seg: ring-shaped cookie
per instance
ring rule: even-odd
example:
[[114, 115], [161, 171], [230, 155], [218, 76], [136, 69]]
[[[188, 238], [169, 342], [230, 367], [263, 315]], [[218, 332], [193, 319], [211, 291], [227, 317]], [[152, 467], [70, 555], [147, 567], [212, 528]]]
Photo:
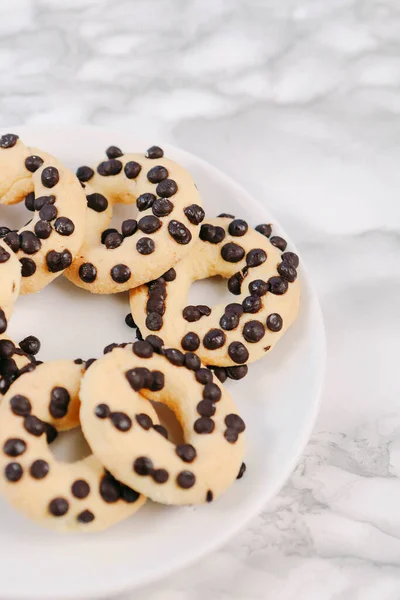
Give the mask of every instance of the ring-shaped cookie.
[[[223, 367], [248, 363], [261, 358], [272, 348], [296, 318], [299, 304], [299, 286], [296, 269], [299, 263], [297, 254], [281, 251], [286, 249], [286, 241], [276, 236], [270, 239], [260, 231], [268, 231], [261, 227], [258, 231], [248, 226], [244, 220], [227, 217], [221, 217], [207, 221], [201, 227], [200, 238], [189, 254], [159, 279], [130, 291], [130, 303], [132, 315], [143, 336], [155, 333], [161, 337], [165, 345], [197, 353], [204, 364]], [[228, 289], [232, 295], [232, 304], [188, 306], [187, 301], [190, 287], [194, 281], [204, 279], [217, 275], [228, 279]]]
[[0, 227], [0, 235], [18, 257], [22, 267], [21, 294], [35, 292], [41, 289], [49, 283], [71, 264], [83, 241], [86, 206], [85, 196], [81, 186], [75, 175], [52, 156], [40, 150], [28, 147], [14, 134], [7, 134], [0, 137], [0, 203], [6, 205], [15, 204], [25, 199], [25, 205], [33, 214], [33, 218], [24, 226], [17, 231], [11, 231], [6, 227]]
[[[218, 497], [230, 486], [240, 473], [244, 451], [244, 423], [227, 391], [219, 384], [214, 383], [212, 371], [202, 367], [199, 358], [193, 353], [183, 353], [178, 350], [161, 348], [161, 339], [151, 335], [147, 341], [138, 341], [122, 349], [116, 348], [94, 363], [83, 377], [81, 389], [81, 423], [84, 434], [95, 454], [117, 478], [155, 501], [167, 504], [198, 504], [209, 502]], [[143, 408], [143, 396], [167, 405], [175, 414], [183, 429], [184, 443], [176, 445], [164, 437], [164, 432], [154, 428], [150, 412], [150, 401]]]
[[[198, 225], [204, 218], [200, 197], [191, 175], [180, 165], [164, 157], [161, 149], [149, 149], [147, 154], [123, 154], [118, 148], [112, 147], [107, 150], [108, 159], [93, 168], [84, 166], [77, 169], [77, 176], [86, 187], [87, 205], [86, 235], [82, 248], [66, 275], [73, 283], [94, 293], [115, 293], [135, 287], [159, 276], [187, 254], [198, 236]], [[109, 227], [114, 207], [116, 203], [131, 204], [135, 203], [138, 210], [137, 219], [127, 219], [122, 223], [121, 232]]]
[[59, 462], [48, 447], [58, 431], [71, 429], [79, 424], [79, 389], [84, 365], [68, 360], [43, 363], [16, 381], [6, 394], [0, 406], [0, 486], [5, 497], [16, 509], [37, 522], [59, 531], [96, 531], [104, 529], [136, 512], [145, 503], [145, 498], [133, 490], [115, 480], [93, 454], [75, 463]]

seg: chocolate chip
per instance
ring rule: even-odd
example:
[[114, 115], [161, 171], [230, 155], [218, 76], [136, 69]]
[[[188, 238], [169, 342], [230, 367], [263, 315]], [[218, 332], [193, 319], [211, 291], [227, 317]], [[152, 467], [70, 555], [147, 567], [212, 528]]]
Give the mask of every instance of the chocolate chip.
[[180, 351], [176, 349], [167, 349], [164, 353], [165, 356], [170, 363], [176, 366], [183, 366], [184, 364], [185, 359], [184, 354]]
[[229, 224], [228, 228], [229, 234], [235, 237], [240, 237], [244, 235], [245, 235], [248, 230], [248, 226], [247, 222], [241, 219], [235, 219]]
[[113, 176], [117, 175], [121, 172], [122, 168], [122, 162], [116, 159], [111, 159], [100, 163], [97, 168], [97, 172], [102, 176]]
[[270, 238], [270, 243], [282, 251], [285, 251], [287, 244], [286, 240], [279, 236], [274, 236]]
[[238, 314], [232, 313], [224, 313], [220, 319], [219, 324], [223, 330], [232, 330], [236, 328], [238, 326], [240, 318]]
[[181, 341], [181, 345], [184, 350], [189, 351], [193, 351], [197, 350], [200, 344], [200, 339], [198, 335], [196, 333], [192, 332], [188, 332], [182, 339]]
[[265, 251], [261, 249], [252, 249], [247, 253], [246, 258], [246, 262], [248, 266], [253, 268], [258, 266], [265, 262], [267, 258], [267, 255]]
[[85, 370], [88, 370], [92, 364], [96, 361], [96, 358], [91, 358], [85, 361]]
[[197, 371], [199, 368], [200, 370], [201, 362], [199, 358], [196, 354], [195, 354], [191, 352], [187, 352], [185, 355], [185, 367], [189, 369], [190, 370]]
[[166, 428], [161, 425], [156, 424], [156, 425], [153, 426], [153, 429], [159, 433], [161, 435], [167, 439], [168, 439], [168, 433], [166, 429]]
[[178, 475], [176, 480], [179, 487], [183, 489], [188, 489], [192, 487], [195, 483], [195, 476], [192, 472], [188, 471], [183, 471], [178, 474]]
[[191, 444], [181, 444], [178, 446], [176, 446], [175, 451], [176, 453], [183, 462], [193, 462], [197, 455], [196, 450]]
[[132, 388], [136, 391], [138, 391], [144, 387], [148, 387], [151, 383], [151, 376], [149, 370], [141, 368], [137, 368], [135, 369], [131, 369], [126, 372], [125, 376], [129, 383]]
[[237, 440], [239, 435], [238, 432], [233, 429], [227, 428], [225, 432], [224, 431], [224, 436], [229, 443], [235, 443]]
[[239, 472], [237, 476], [237, 479], [241, 479], [243, 476], [246, 470], [246, 464], [243, 462], [241, 465]]
[[84, 480], [80, 479], [81, 480], [77, 480], [72, 484], [71, 488], [71, 492], [73, 496], [79, 499], [81, 499], [85, 498], [89, 495], [90, 491], [90, 487], [88, 483]]
[[55, 220], [54, 228], [57, 232], [58, 233], [63, 236], [69, 236], [74, 232], [75, 228], [74, 224], [71, 219], [70, 219], [66, 217], [60, 217]]
[[100, 213], [105, 211], [107, 209], [108, 205], [108, 200], [102, 195], [98, 193], [93, 193], [86, 196], [87, 202], [87, 206], [91, 209], [95, 211]]
[[15, 231], [10, 231], [10, 232], [6, 234], [4, 238], [4, 242], [9, 246], [14, 253], [18, 252], [20, 248], [20, 239], [18, 233]]
[[40, 480], [46, 477], [49, 472], [50, 467], [47, 461], [40, 459], [33, 461], [29, 470], [30, 474], [34, 479], [38, 479]]
[[163, 322], [162, 316], [156, 312], [152, 312], [147, 315], [146, 320], [146, 327], [151, 331], [158, 331], [162, 328]]
[[87, 524], [93, 521], [95, 518], [94, 514], [89, 510], [86, 509], [77, 515], [77, 521], [80, 523]]
[[151, 207], [156, 199], [155, 195], [151, 193], [144, 193], [138, 197], [136, 201], [137, 207], [139, 211], [143, 211], [146, 210]]
[[124, 221], [123, 222], [121, 228], [122, 235], [125, 237], [129, 237], [133, 235], [137, 230], [137, 221], [134, 219], [128, 219]]
[[241, 291], [241, 285], [244, 278], [243, 274], [242, 273], [244, 272], [237, 272], [229, 278], [228, 283], [228, 289], [232, 294], [236, 295], [240, 295]]
[[161, 372], [156, 370], [151, 373], [152, 379], [149, 388], [152, 391], [159, 391], [164, 388], [165, 382], [165, 378], [163, 373]]
[[243, 308], [241, 304], [237, 303], [231, 303], [225, 306], [225, 313], [229, 314], [232, 313], [238, 315], [239, 317], [244, 313]]
[[138, 227], [143, 233], [150, 234], [155, 232], [160, 229], [162, 224], [160, 220], [156, 217], [151, 215], [146, 216], [141, 218], [138, 223]]
[[282, 318], [279, 314], [275, 313], [271, 313], [267, 318], [266, 324], [268, 329], [273, 332], [277, 332], [281, 330], [283, 326], [283, 320]]
[[243, 432], [245, 429], [245, 424], [243, 420], [239, 415], [235, 414], [228, 414], [225, 418], [225, 423], [227, 427], [236, 431], [239, 433]]
[[87, 283], [91, 283], [94, 282], [97, 276], [97, 270], [95, 266], [91, 263], [83, 263], [79, 268], [79, 276], [81, 280]]
[[153, 471], [153, 464], [151, 460], [149, 458], [145, 457], [139, 457], [134, 461], [133, 466], [133, 468], [136, 473], [141, 476], [144, 476], [151, 475]]
[[195, 373], [196, 380], [203, 385], [205, 385], [210, 382], [211, 382], [213, 377], [212, 373], [209, 369], [205, 368], [199, 368]]
[[176, 278], [176, 272], [174, 268], [170, 268], [168, 271], [163, 274], [163, 279], [167, 282], [171, 282], [175, 280]]
[[30, 414], [32, 408], [29, 400], [25, 396], [19, 395], [14, 395], [10, 400], [10, 406], [12, 411], [15, 415], [22, 416], [26, 416]]
[[10, 232], [10, 229], [8, 227], [4, 226], [0, 226], [0, 237], [3, 238], [4, 238], [5, 235]]
[[130, 430], [132, 426], [132, 422], [129, 416], [122, 412], [114, 412], [110, 414], [110, 418], [114, 426], [120, 431], [125, 432]]
[[[20, 259], [21, 267], [21, 273], [22, 277], [29, 277], [33, 275], [36, 271], [36, 266], [35, 262], [31, 259], [27, 258], [22, 258]], [[0, 332], [3, 333], [3, 331]]]
[[212, 502], [213, 498], [213, 494], [211, 490], [208, 490], [206, 496], [206, 501], [209, 502], [207, 503]]
[[72, 256], [70, 250], [65, 250], [60, 253], [52, 250], [47, 253], [46, 258], [47, 267], [50, 272], [59, 272], [64, 270], [72, 264]]
[[108, 228], [102, 232], [101, 235], [101, 243], [105, 245], [105, 241], [109, 234], [113, 233], [117, 233], [118, 235], [118, 230], [114, 228]]
[[180, 222], [176, 220], [171, 220], [168, 225], [168, 231], [172, 238], [178, 243], [182, 245], [187, 245], [192, 240], [192, 235], [190, 231]]
[[100, 482], [99, 489], [100, 495], [105, 502], [110, 504], [116, 502], [120, 499], [121, 495], [121, 490], [119, 482], [109, 473], [107, 472], [102, 478]]
[[39, 251], [41, 247], [41, 243], [34, 233], [30, 231], [23, 231], [20, 235], [20, 246], [23, 251], [24, 252], [29, 255], [35, 254]]
[[16, 457], [22, 455], [26, 450], [27, 446], [25, 441], [19, 438], [10, 438], [3, 444], [3, 450], [6, 455], [12, 457]]
[[243, 248], [235, 243], [229, 242], [222, 247], [221, 251], [221, 255], [224, 260], [231, 263], [236, 263], [243, 259], [245, 253]]
[[279, 274], [285, 279], [289, 282], [291, 282], [291, 283], [295, 281], [297, 277], [297, 272], [295, 268], [288, 263], [284, 262], [280, 263], [277, 268]]
[[53, 188], [59, 181], [59, 172], [57, 168], [50, 166], [45, 168], [44, 168], [41, 174], [41, 180], [44, 187], [49, 188]]
[[52, 232], [52, 228], [51, 224], [47, 221], [44, 221], [40, 220], [38, 221], [37, 221], [34, 227], [34, 231], [37, 237], [41, 239], [46, 239], [50, 236]]
[[152, 205], [152, 211], [155, 216], [160, 217], [164, 217], [170, 214], [172, 211], [174, 207], [172, 203], [166, 198], [157, 198]]
[[269, 224], [261, 224], [257, 226], [254, 229], [266, 237], [269, 238], [272, 232], [272, 226]]
[[192, 204], [184, 209], [184, 212], [189, 221], [194, 225], [198, 225], [199, 224], [203, 221], [205, 217], [205, 213], [203, 209], [203, 208], [196, 204]]
[[146, 153], [146, 157], [152, 159], [162, 158], [164, 156], [164, 152], [163, 151], [160, 147], [157, 146], [153, 146], [149, 148]]
[[269, 287], [270, 292], [276, 295], [281, 295], [285, 294], [288, 288], [288, 284], [287, 280], [279, 276], [273, 276], [275, 277], [271, 277], [268, 281]]
[[226, 235], [225, 231], [222, 227], [216, 226], [211, 225], [206, 223], [201, 226], [200, 232], [199, 236], [201, 240], [206, 241], [213, 244], [217, 244], [224, 240]]
[[299, 265], [299, 258], [296, 253], [290, 252], [284, 252], [281, 257], [284, 262], [290, 265], [296, 269]]
[[203, 344], [206, 349], [210, 350], [214, 350], [219, 348], [223, 346], [226, 340], [226, 337], [223, 331], [219, 329], [210, 329], [205, 335], [203, 339]]
[[0, 147], [6, 149], [11, 148], [15, 146], [19, 138], [19, 136], [15, 134], [9, 133], [10, 134], [5, 134], [0, 137]]
[[232, 360], [234, 362], [238, 364], [243, 364], [248, 361], [249, 355], [247, 348], [240, 342], [232, 342], [228, 348], [228, 352], [229, 356]]
[[54, 387], [51, 393], [51, 399], [49, 407], [49, 411], [53, 418], [58, 419], [65, 417], [68, 411], [68, 407], [70, 402], [70, 394], [65, 388], [61, 387]]
[[218, 216], [217, 214], [218, 218], [224, 218], [235, 219], [235, 216], [231, 214], [227, 213], [220, 213]]
[[20, 464], [16, 462], [12, 462], [12, 463], [7, 464], [4, 470], [5, 476], [7, 480], [14, 483], [19, 481], [21, 478], [23, 474], [23, 470], [21, 465]]
[[74, 360], [74, 364], [81, 365], [84, 363], [83, 359], [79, 358], [75, 359]]
[[150, 343], [152, 345], [153, 349], [156, 353], [161, 353], [161, 350], [164, 344], [163, 340], [158, 336], [153, 334], [151, 334], [146, 337], [146, 341]]
[[152, 474], [153, 480], [157, 483], [161, 484], [166, 482], [167, 481], [169, 477], [169, 473], [164, 469], [156, 469]]
[[145, 341], [135, 341], [132, 347], [133, 353], [142, 358], [151, 358], [153, 354], [153, 348], [151, 344], [149, 342]]
[[176, 194], [178, 190], [178, 187], [175, 181], [167, 178], [162, 181], [157, 185], [156, 190], [157, 195], [161, 197], [165, 197], [168, 198]]
[[0, 362], [0, 374], [7, 378], [11, 377], [16, 378], [19, 372], [18, 366], [16, 364], [15, 360], [11, 358], [5, 358], [7, 359], [2, 359]]
[[34, 197], [34, 192], [30, 192], [25, 198], [25, 201], [24, 201], [26, 209], [30, 211], [34, 211], [35, 210], [34, 205], [35, 195]]
[[117, 283], [123, 283], [127, 282], [130, 278], [131, 276], [131, 272], [128, 266], [127, 266], [123, 264], [118, 264], [113, 267], [110, 272], [112, 279]]
[[123, 236], [117, 232], [112, 232], [107, 235], [105, 239], [104, 243], [107, 249], [114, 249], [118, 247], [122, 244], [123, 240]]
[[141, 237], [136, 244], [136, 248], [139, 253], [143, 255], [148, 255], [153, 253], [155, 249], [155, 244], [153, 240], [149, 238], [145, 237]]
[[167, 179], [168, 175], [168, 170], [164, 167], [160, 165], [158, 166], [153, 167], [148, 171], [147, 175], [147, 179], [152, 183], [159, 183], [164, 180]]
[[184, 308], [182, 312], [183, 317], [186, 321], [190, 322], [194, 322], [199, 320], [202, 316], [199, 309], [195, 306], [189, 305]]
[[220, 389], [217, 384], [210, 382], [205, 385], [205, 386], [203, 390], [203, 399], [208, 400], [212, 402], [218, 402], [220, 399], [222, 394]]
[[20, 341], [19, 345], [22, 350], [27, 353], [31, 355], [36, 355], [40, 350], [41, 344], [38, 338], [32, 335], [28, 336], [21, 341]]
[[95, 409], [95, 414], [98, 418], [103, 419], [108, 418], [110, 414], [110, 410], [108, 405], [103, 403], [98, 405], [97, 405]]
[[151, 419], [149, 415], [142, 413], [139, 414], [135, 416], [136, 420], [141, 427], [146, 430], [149, 430], [153, 425], [152, 419]]
[[15, 345], [11, 340], [3, 339], [1, 340], [0, 341], [0, 358], [2, 359], [7, 358], [11, 358], [13, 355], [15, 351]]
[[226, 368], [222, 367], [213, 367], [213, 372], [217, 378], [221, 383], [224, 383], [226, 381], [227, 377], [227, 375]]
[[204, 417], [210, 417], [214, 415], [216, 411], [216, 409], [213, 403], [209, 400], [203, 400], [198, 403], [196, 409], [198, 413], [199, 414]]
[[45, 221], [51, 221], [55, 219], [57, 215], [57, 208], [53, 205], [55, 204], [46, 204], [40, 209], [39, 214], [40, 219], [44, 220]]
[[137, 491], [121, 483], [120, 485], [121, 497], [122, 500], [127, 503], [133, 503], [137, 501], [139, 499], [140, 495]]
[[46, 424], [46, 440], [48, 444], [50, 444], [58, 437], [58, 433], [56, 429], [51, 424], [47, 423]]
[[197, 305], [197, 307], [196, 307], [199, 311], [201, 315], [202, 316], [209, 316], [211, 313], [211, 308], [206, 305]]
[[37, 365], [42, 364], [42, 361], [35, 361], [35, 363], [30, 363], [26, 365], [19, 370], [19, 376], [22, 376], [23, 374], [31, 372], [35, 369]]
[[94, 170], [88, 166], [82, 166], [77, 169], [76, 174], [77, 178], [82, 182], [86, 182], [90, 180], [94, 175]]
[[214, 422], [211, 418], [205, 417], [201, 417], [195, 421], [194, 426], [194, 430], [199, 434], [208, 434], [212, 433], [215, 427], [215, 423]]
[[265, 329], [263, 323], [257, 320], [253, 320], [246, 323], [243, 329], [243, 335], [246, 341], [250, 343], [255, 343], [259, 341], [264, 337], [265, 333]]
[[43, 162], [44, 162], [42, 158], [36, 155], [32, 155], [27, 157], [25, 161], [25, 165], [26, 169], [32, 173], [36, 171], [42, 166]]
[[261, 296], [265, 295], [268, 291], [268, 284], [264, 281], [259, 279], [252, 281], [249, 285], [249, 291], [251, 295]]
[[115, 159], [120, 157], [123, 156], [123, 153], [120, 148], [119, 148], [115, 146], [111, 146], [106, 149], [106, 154], [109, 159]]
[[56, 199], [54, 195], [51, 195], [47, 196], [40, 196], [35, 198], [34, 203], [34, 208], [36, 211], [40, 211], [45, 205], [50, 204], [54, 204]]
[[141, 171], [142, 168], [140, 164], [134, 161], [130, 161], [125, 164], [124, 170], [125, 176], [129, 179], [133, 179], [137, 177]]
[[31, 434], [37, 437], [39, 437], [46, 431], [46, 427], [45, 423], [35, 416], [33, 415], [27, 415], [24, 420], [24, 428]]
[[64, 515], [68, 512], [69, 508], [69, 504], [67, 500], [65, 498], [59, 497], [52, 500], [49, 505], [49, 512], [54, 516], [59, 517]]
[[262, 303], [259, 296], [249, 296], [244, 299], [242, 305], [245, 313], [256, 313], [261, 309], [262, 305]]

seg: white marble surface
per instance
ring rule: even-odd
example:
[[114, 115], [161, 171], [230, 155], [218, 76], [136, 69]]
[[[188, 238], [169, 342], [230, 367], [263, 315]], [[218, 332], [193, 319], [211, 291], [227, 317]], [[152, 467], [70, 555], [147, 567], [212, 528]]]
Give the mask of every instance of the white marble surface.
[[295, 472], [279, 496], [231, 543], [201, 562], [161, 582], [127, 596], [125, 600], [197, 600], [205, 597], [217, 600], [397, 600], [400, 596], [400, 390], [398, 370], [400, 322], [400, 6], [397, 0], [130, 0], [119, 1], [73, 0], [0, 0], [0, 126], [23, 123], [90, 123], [105, 126], [120, 126], [162, 137], [205, 158], [233, 176], [273, 210], [296, 241], [312, 273], [320, 295], [326, 322], [329, 358], [322, 409], [311, 440]]

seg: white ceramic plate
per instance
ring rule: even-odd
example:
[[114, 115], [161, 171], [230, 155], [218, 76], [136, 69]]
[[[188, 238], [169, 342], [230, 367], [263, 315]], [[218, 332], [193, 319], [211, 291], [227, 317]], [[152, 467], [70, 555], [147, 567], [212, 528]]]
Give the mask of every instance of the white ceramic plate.
[[[247, 472], [221, 499], [209, 505], [198, 507], [166, 507], [149, 503], [129, 520], [101, 534], [83, 535], [56, 534], [31, 523], [0, 499], [0, 597], [7, 600], [22, 599], [97, 598], [123, 592], [161, 577], [194, 561], [227, 541], [277, 493], [290, 474], [310, 434], [317, 413], [325, 362], [325, 337], [319, 304], [303, 264], [300, 270], [302, 290], [299, 318], [270, 355], [250, 366], [248, 378], [227, 384], [247, 424]], [[41, 360], [99, 356], [107, 343], [133, 340], [134, 333], [123, 322], [129, 309], [127, 295], [96, 296], [79, 289], [61, 277], [37, 295], [20, 297], [8, 332], [18, 341], [28, 334], [38, 335], [42, 342]], [[264, 222], [273, 222], [275, 231], [289, 241], [289, 250], [296, 249], [265, 206], [258, 203], [231, 179], [195, 156], [154, 139], [138, 140], [131, 133], [79, 127], [57, 128], [10, 128], [27, 143], [47, 150], [74, 169], [79, 165], [99, 161], [108, 145], [115, 144], [128, 151], [142, 151], [155, 143], [162, 145], [167, 155], [181, 163], [191, 171], [202, 195], [206, 211], [211, 217], [225, 211], [241, 217], [253, 225]], [[225, 288], [213, 281], [193, 285], [194, 298], [212, 303]], [[23, 208], [0, 207], [0, 223], [19, 226], [26, 221]]]

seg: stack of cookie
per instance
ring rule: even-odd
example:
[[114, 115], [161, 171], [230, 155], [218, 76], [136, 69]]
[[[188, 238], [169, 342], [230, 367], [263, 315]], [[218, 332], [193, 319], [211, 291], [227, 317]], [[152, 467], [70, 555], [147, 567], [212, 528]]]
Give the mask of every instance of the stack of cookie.
[[[125, 154], [113, 145], [106, 150], [107, 158], [96, 165], [79, 167], [75, 175], [51, 155], [26, 145], [13, 133], [0, 137], [0, 204], [13, 204], [24, 201], [33, 218], [17, 232], [0, 226], [0, 391], [4, 395], [0, 407], [0, 484], [2, 492], [19, 511], [45, 525], [60, 530], [100, 531], [137, 511], [148, 498], [163, 504], [201, 504], [217, 499], [244, 471], [244, 423], [223, 383], [227, 378], [240, 379], [247, 374], [247, 364], [266, 355], [296, 318], [299, 303], [298, 256], [286, 249], [286, 240], [273, 235], [269, 223], [252, 228], [246, 221], [227, 214], [207, 219], [198, 190], [187, 170], [166, 157], [160, 147], [150, 147], [146, 154]], [[41, 344], [31, 335], [18, 345], [5, 334], [18, 294], [38, 291], [62, 274], [75, 284], [97, 294], [111, 294], [130, 289], [130, 310], [126, 324], [136, 328], [136, 342], [108, 345], [101, 359], [75, 359], [42, 363], [34, 358]], [[80, 426], [94, 454], [73, 464], [57, 461], [49, 447], [59, 432]], [[217, 274], [226, 279], [232, 302], [213, 306], [187, 304], [191, 283]], [[166, 404], [175, 414], [183, 429], [184, 443], [173, 443], [149, 399]], [[135, 217], [123, 221], [120, 230], [109, 227], [115, 203], [136, 205]]]

